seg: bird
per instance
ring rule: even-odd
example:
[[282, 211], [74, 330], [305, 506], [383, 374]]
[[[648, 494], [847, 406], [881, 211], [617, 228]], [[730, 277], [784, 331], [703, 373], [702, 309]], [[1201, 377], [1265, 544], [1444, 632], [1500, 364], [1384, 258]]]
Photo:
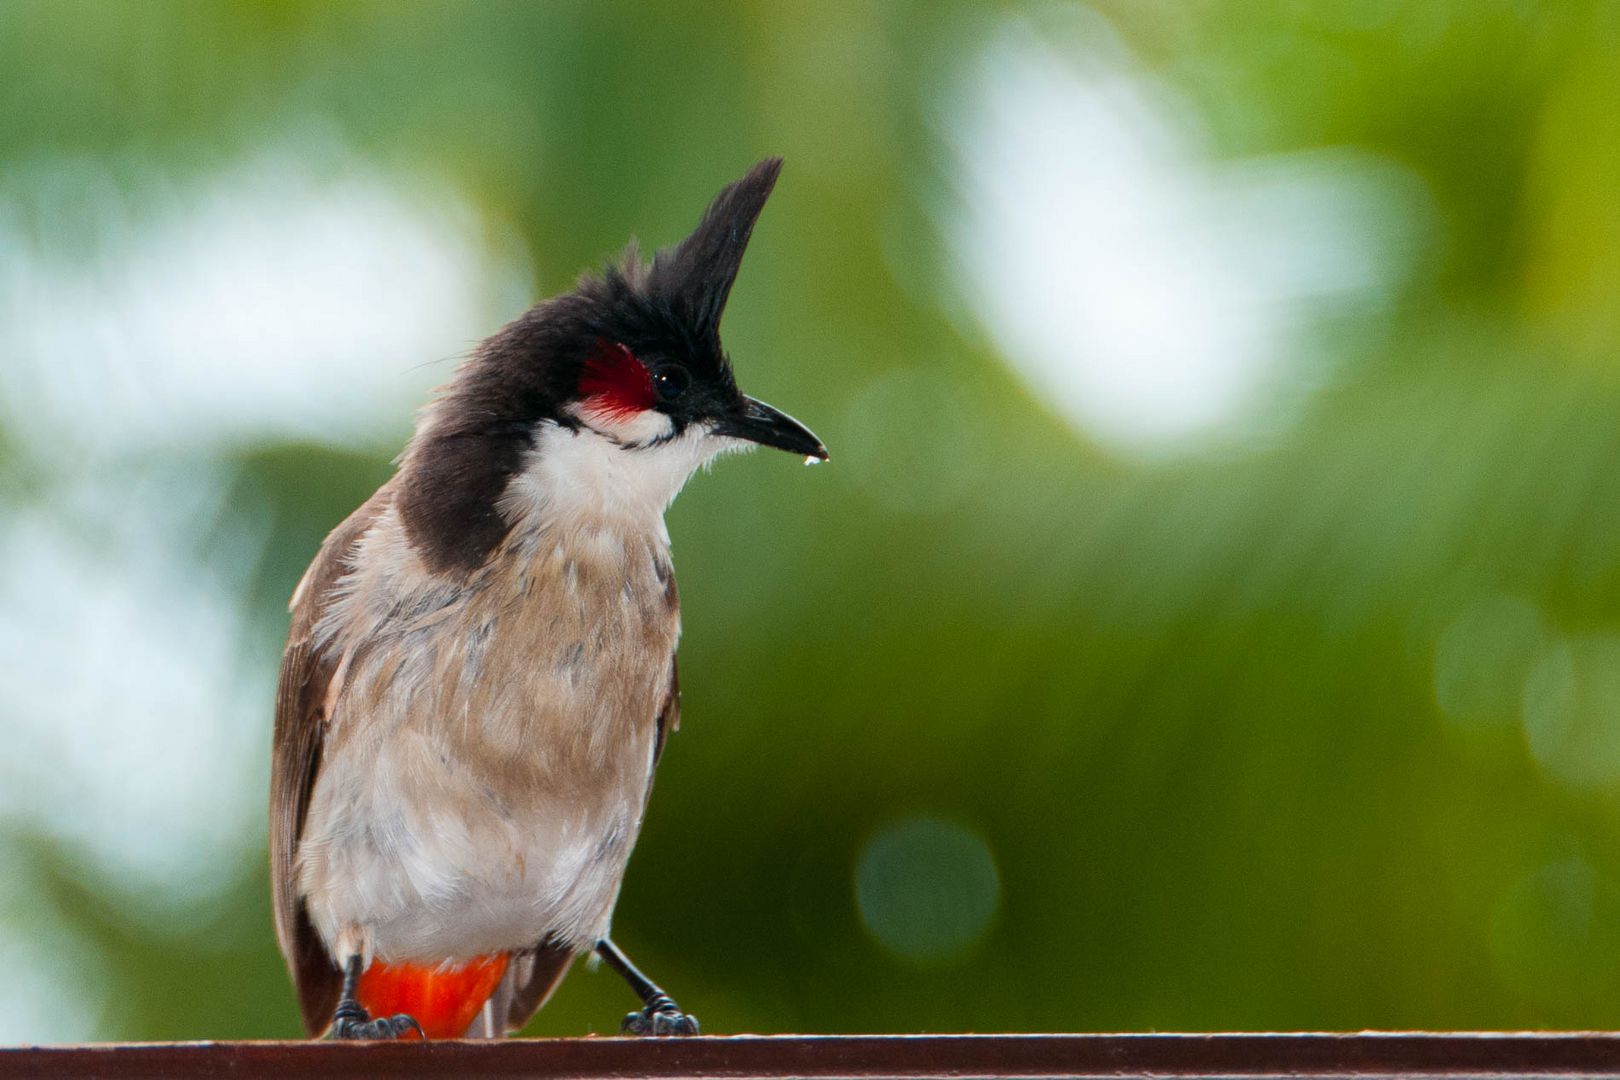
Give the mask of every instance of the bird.
[[688, 237], [644, 260], [634, 244], [564, 293], [542, 300], [473, 348], [421, 411], [392, 477], [327, 536], [292, 595], [272, 735], [270, 846], [274, 925], [309, 1035], [338, 1039], [501, 1038], [524, 1026], [579, 957], [594, 955], [624, 978], [642, 1003], [620, 1026], [629, 1035], [695, 1035], [699, 1023], [627, 958], [610, 935], [611, 918], [665, 743], [679, 724], [679, 604], [664, 513], [686, 481], [720, 454], [764, 445], [825, 462], [829, 451], [805, 425], [739, 390], [718, 327], [753, 228], [782, 168], [769, 157], [718, 193]]

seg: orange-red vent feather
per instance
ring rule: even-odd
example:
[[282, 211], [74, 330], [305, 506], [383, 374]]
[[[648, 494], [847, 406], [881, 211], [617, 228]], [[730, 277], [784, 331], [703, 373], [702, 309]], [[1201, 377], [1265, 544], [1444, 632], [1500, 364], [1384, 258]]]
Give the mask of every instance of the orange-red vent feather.
[[[360, 977], [357, 997], [372, 1017], [384, 1017], [402, 1013], [415, 1017], [431, 1040], [461, 1038], [498, 985], [507, 968], [508, 953], [474, 959], [454, 967], [374, 963]], [[404, 1037], [414, 1039], [414, 1032]]]

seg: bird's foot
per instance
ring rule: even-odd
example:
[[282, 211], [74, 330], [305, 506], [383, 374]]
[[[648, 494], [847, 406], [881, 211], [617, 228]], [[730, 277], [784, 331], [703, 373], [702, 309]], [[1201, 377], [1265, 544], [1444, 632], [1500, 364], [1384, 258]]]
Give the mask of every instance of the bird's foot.
[[328, 1037], [334, 1040], [398, 1040], [412, 1031], [422, 1041], [428, 1040], [418, 1020], [404, 1013], [386, 1017], [370, 1018], [364, 1009], [353, 1004], [339, 1007]]
[[621, 1033], [634, 1036], [690, 1036], [699, 1034], [699, 1024], [697, 1018], [681, 1011], [674, 1001], [666, 995], [661, 995], [648, 1002], [642, 1010], [628, 1014], [621, 1023]]

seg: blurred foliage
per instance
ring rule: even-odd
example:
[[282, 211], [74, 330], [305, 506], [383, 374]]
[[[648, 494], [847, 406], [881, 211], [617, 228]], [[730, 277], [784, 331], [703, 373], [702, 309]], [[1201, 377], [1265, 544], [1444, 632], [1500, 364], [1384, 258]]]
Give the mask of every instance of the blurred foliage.
[[[1620, 1026], [1620, 704], [1612, 682], [1620, 596], [1620, 8], [1604, 1], [1304, 0], [1097, 3], [1129, 49], [1197, 111], [1217, 159], [1349, 146], [1401, 164], [1422, 182], [1434, 224], [1414, 273], [1315, 394], [1264, 436], [1174, 457], [1134, 460], [1087, 441], [1021, 384], [948, 286], [934, 226], [953, 165], [939, 112], [989, 25], [1049, 8], [1015, 3], [75, 3], [0, 5], [0, 165], [88, 159], [130, 176], [153, 164], [201, 174], [305, 128], [331, 132], [388, 173], [446, 178], [481, 211], [494, 247], [521, 245], [534, 267], [533, 296], [561, 289], [635, 235], [652, 245], [681, 235], [717, 186], [769, 152], [789, 162], [733, 297], [726, 337], [745, 387], [809, 422], [833, 450], [831, 466], [805, 472], [776, 455], [726, 461], [683, 493], [670, 515], [685, 608], [683, 729], [668, 752], [615, 923], [621, 943], [714, 1031], [1495, 1028]], [[137, 913], [91, 863], [49, 842], [49, 809], [5, 826], [39, 896], [0, 919], [77, 941], [104, 966], [97, 1035], [141, 1039], [292, 1036], [297, 1017], [272, 937], [262, 849], [217, 868], [202, 906]], [[243, 671], [273, 668], [285, 628], [284, 601], [322, 536], [381, 481], [411, 419], [400, 414], [392, 443], [361, 450], [278, 442], [217, 450], [233, 481], [231, 507], [269, 532], [239, 591], [255, 630]], [[960, 827], [919, 873], [965, 843], [970, 866], [989, 864], [1000, 907], [964, 951], [931, 958], [886, 948], [863, 920], [855, 876], [869, 841], [915, 819]], [[610, 1031], [631, 1002], [611, 975], [576, 971], [531, 1032]], [[0, 499], [13, 509], [54, 499], [0, 430]]]

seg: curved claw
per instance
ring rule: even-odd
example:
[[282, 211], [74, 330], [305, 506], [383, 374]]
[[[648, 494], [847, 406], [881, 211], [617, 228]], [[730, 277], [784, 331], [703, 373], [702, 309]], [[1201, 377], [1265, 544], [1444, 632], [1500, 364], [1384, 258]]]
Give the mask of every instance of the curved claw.
[[427, 1041], [427, 1036], [416, 1019], [406, 1014], [397, 1014], [392, 1016], [359, 1021], [342, 1018], [332, 1028], [332, 1038], [339, 1040], [397, 1040], [413, 1030], [419, 1040]]
[[682, 1012], [672, 1004], [668, 1006], [656, 1008], [651, 1007], [627, 1014], [621, 1025], [621, 1032], [625, 1035], [662, 1037], [675, 1036], [693, 1036], [699, 1034], [699, 1022], [695, 1016]]

